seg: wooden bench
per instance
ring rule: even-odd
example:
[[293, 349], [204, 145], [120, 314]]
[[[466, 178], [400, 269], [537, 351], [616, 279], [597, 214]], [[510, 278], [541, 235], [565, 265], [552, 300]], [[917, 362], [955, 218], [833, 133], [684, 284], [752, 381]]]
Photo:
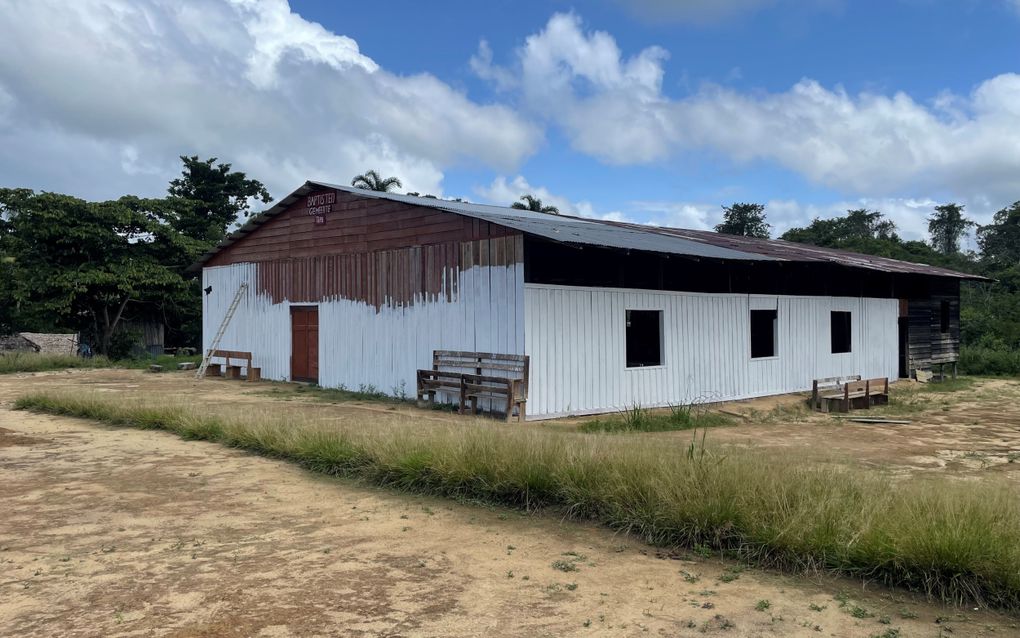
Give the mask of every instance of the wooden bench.
[[838, 392], [842, 392], [846, 383], [861, 380], [860, 374], [846, 377], [832, 377], [813, 380], [812, 388], [811, 407], [816, 410], [822, 410], [822, 396], [824, 395], [828, 397], [833, 396]]
[[470, 403], [471, 414], [477, 414], [480, 400], [486, 399], [503, 407], [506, 420], [510, 421], [516, 406], [519, 423], [525, 421], [530, 359], [525, 355], [518, 355], [438, 350], [433, 352], [433, 365], [431, 370], [417, 370], [417, 398], [420, 405], [427, 400], [430, 405], [434, 405], [437, 392], [445, 392], [458, 397], [459, 412], [463, 414]]
[[888, 403], [888, 393], [889, 383], [888, 378], [878, 378], [862, 380], [857, 376], [844, 379], [820, 379], [814, 381], [812, 395], [812, 407], [823, 412], [830, 412], [834, 411], [847, 412], [853, 409], [869, 409], [874, 405], [884, 405]]
[[[223, 365], [216, 363], [210, 363], [206, 370], [206, 376], [223, 376], [229, 379], [240, 379], [242, 368], [247, 368], [247, 380], [252, 382], [261, 380], [261, 369], [252, 366], [252, 354], [245, 351], [213, 350], [208, 353], [208, 359], [222, 358], [226, 361]], [[237, 363], [242, 365], [232, 365], [232, 360], [237, 360]]]

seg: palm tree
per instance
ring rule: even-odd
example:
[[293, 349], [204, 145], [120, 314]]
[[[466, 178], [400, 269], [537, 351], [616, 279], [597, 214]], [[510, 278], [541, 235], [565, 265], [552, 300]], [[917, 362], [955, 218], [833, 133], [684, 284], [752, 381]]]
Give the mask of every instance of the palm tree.
[[515, 202], [511, 205], [511, 208], [553, 214], [559, 214], [558, 208], [554, 206], [543, 206], [542, 200], [529, 194], [520, 197], [521, 201]]
[[394, 188], [401, 188], [403, 183], [396, 177], [381, 178], [378, 172], [374, 170], [368, 170], [364, 174], [358, 175], [350, 182], [352, 186], [369, 190], [383, 192], [388, 192]]

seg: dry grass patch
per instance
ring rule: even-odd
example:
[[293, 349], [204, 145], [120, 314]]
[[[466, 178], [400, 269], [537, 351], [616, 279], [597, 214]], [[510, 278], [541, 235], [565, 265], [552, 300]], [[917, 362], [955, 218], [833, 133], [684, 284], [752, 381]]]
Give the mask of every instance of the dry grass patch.
[[894, 483], [886, 473], [804, 462], [795, 451], [771, 453], [631, 437], [550, 431], [485, 423], [429, 425], [408, 417], [334, 422], [308, 421], [291, 412], [262, 412], [252, 417], [237, 417], [179, 403], [159, 403], [96, 395], [36, 393], [18, 399], [18, 408], [96, 419], [113, 425], [165, 429], [186, 438], [205, 439], [263, 454], [295, 461], [314, 471], [355, 478], [400, 489], [526, 508], [545, 507], [635, 534], [655, 544], [682, 547], [707, 547], [754, 563], [794, 570], [826, 570], [918, 590], [945, 601], [977, 600], [1003, 608], [1020, 608], [1020, 505], [1014, 491], [1000, 482], [904, 479]]

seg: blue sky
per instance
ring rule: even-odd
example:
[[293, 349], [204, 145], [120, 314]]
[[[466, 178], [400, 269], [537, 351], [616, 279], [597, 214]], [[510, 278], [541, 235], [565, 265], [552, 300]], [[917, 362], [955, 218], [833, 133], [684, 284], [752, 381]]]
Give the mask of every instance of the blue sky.
[[159, 194], [173, 175], [178, 154], [215, 155], [264, 181], [278, 198], [307, 178], [345, 182], [368, 167], [401, 177], [407, 189], [506, 204], [525, 191], [537, 194], [568, 212], [690, 227], [709, 227], [718, 221], [720, 205], [738, 201], [765, 202], [776, 232], [861, 205], [884, 210], [908, 237], [923, 236], [925, 216], [938, 201], [961, 201], [979, 222], [1020, 196], [1020, 0], [655, 0], [572, 2], [382, 2], [371, 5], [315, 0], [143, 0], [84, 0], [70, 8], [54, 0], [13, 0], [0, 36], [0, 185], [63, 191], [90, 197], [113, 197], [123, 193]]

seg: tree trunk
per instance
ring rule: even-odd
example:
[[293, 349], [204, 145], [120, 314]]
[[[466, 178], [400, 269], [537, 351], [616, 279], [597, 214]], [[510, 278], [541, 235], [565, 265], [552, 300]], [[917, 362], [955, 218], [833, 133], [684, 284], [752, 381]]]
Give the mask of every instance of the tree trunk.
[[125, 308], [131, 298], [125, 298], [120, 304], [112, 320], [110, 316], [108, 307], [104, 305], [102, 310], [103, 316], [103, 325], [102, 334], [100, 338], [100, 352], [102, 355], [109, 356], [110, 348], [112, 342], [112, 338], [118, 326]]

